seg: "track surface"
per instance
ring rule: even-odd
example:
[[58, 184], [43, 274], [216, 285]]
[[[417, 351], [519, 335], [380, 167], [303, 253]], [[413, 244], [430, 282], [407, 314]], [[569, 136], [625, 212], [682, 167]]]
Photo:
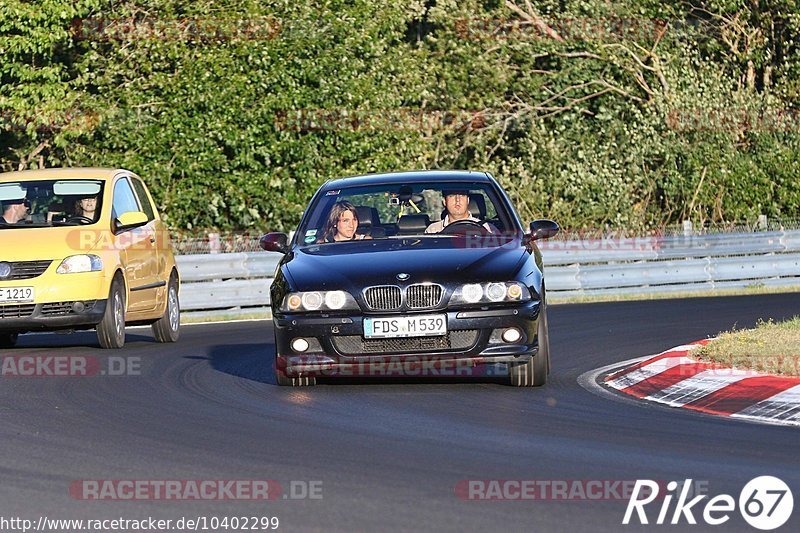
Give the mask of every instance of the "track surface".
[[[554, 370], [545, 389], [513, 389], [487, 379], [438, 379], [328, 384], [306, 389], [277, 388], [270, 365], [273, 353], [271, 324], [263, 322], [187, 326], [176, 345], [158, 345], [145, 328], [128, 330], [128, 343], [122, 353], [99, 350], [92, 333], [26, 335], [17, 349], [0, 355], [79, 355], [141, 358], [141, 375], [122, 377], [0, 377], [1, 516], [33, 518], [167, 518], [207, 516], [279, 516], [282, 530], [584, 531], [618, 531], [626, 505], [625, 501], [463, 501], [454, 494], [459, 479], [610, 480], [702, 480], [712, 494], [737, 494], [748, 480], [761, 475], [776, 475], [789, 484], [800, 507], [800, 434], [797, 429], [752, 424], [601, 397], [578, 386], [577, 377], [593, 368], [657, 352], [731, 328], [752, 326], [760, 318], [784, 319], [800, 312], [797, 294], [552, 306], [550, 320]], [[272, 502], [128, 501], [83, 501], [69, 497], [70, 482], [82, 479], [275, 479], [287, 488], [291, 480], [322, 480], [322, 500], [280, 500]], [[725, 527], [681, 526], [679, 530], [755, 531], [735, 511]], [[797, 508], [784, 529], [798, 531], [800, 512]], [[676, 528], [650, 525], [623, 528], [632, 531]], [[652, 504], [649, 515], [654, 520], [660, 504]]]

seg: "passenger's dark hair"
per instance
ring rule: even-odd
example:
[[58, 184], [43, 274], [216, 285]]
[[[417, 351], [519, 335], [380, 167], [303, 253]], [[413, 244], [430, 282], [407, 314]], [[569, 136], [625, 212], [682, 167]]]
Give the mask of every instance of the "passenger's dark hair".
[[327, 242], [333, 239], [337, 230], [336, 226], [342, 214], [348, 211], [352, 212], [357, 224], [358, 222], [358, 216], [357, 211], [354, 205], [348, 201], [341, 201], [335, 203], [332, 207], [327, 220], [321, 241], [322, 242]]

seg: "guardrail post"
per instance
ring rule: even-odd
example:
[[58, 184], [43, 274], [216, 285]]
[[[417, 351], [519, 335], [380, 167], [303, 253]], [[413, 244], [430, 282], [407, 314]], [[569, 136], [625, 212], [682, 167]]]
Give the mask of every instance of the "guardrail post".
[[691, 221], [689, 220], [684, 220], [683, 223], [683, 233], [684, 237], [688, 237], [693, 235], [693, 225]]
[[758, 218], [758, 226], [759, 230], [763, 231], [767, 231], [768, 225], [767, 215], [761, 214]]
[[209, 241], [210, 253], [215, 254], [221, 252], [221, 242], [219, 233], [209, 233], [208, 235]]

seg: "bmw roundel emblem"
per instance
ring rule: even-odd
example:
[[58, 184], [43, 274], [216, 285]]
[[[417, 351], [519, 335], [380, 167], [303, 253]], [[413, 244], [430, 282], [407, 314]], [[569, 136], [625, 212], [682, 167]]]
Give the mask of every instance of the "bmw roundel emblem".
[[11, 264], [7, 262], [0, 262], [0, 278], [5, 278], [9, 276], [11, 274], [12, 268]]
[[406, 273], [398, 273], [396, 276], [396, 278], [400, 281], [405, 281], [409, 279], [410, 278], [410, 274]]

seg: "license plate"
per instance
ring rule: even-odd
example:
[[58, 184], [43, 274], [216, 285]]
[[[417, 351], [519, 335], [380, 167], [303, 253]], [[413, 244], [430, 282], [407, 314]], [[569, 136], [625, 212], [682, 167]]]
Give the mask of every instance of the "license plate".
[[364, 338], [372, 338], [412, 337], [423, 336], [441, 336], [447, 334], [446, 315], [403, 316], [383, 318], [364, 318]]
[[29, 302], [34, 300], [34, 287], [7, 287], [5, 288], [0, 288], [0, 302]]

